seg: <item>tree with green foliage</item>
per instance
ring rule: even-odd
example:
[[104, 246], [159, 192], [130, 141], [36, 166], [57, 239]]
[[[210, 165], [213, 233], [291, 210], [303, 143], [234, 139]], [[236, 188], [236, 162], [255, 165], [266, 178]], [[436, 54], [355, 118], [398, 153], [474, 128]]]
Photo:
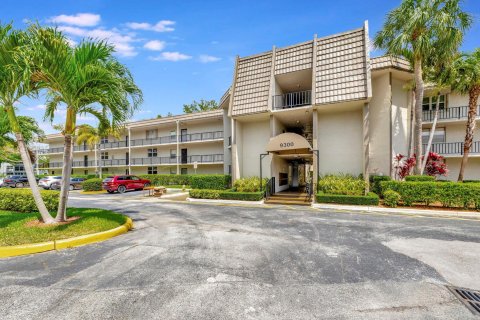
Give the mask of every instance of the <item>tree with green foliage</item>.
[[4, 143], [13, 143], [12, 139], [8, 137], [8, 132], [12, 133], [15, 138], [15, 143], [22, 160], [35, 203], [41, 215], [42, 222], [49, 224], [54, 222], [53, 218], [50, 214], [43, 200], [35, 178], [30, 153], [27, 146], [28, 142], [36, 135], [40, 133], [38, 126], [33, 119], [20, 117], [16, 115], [15, 103], [24, 97], [33, 96], [38, 88], [33, 78], [35, 72], [30, 63], [29, 35], [22, 31], [14, 30], [11, 24], [4, 25], [0, 24], [0, 120], [3, 133], [1, 138]]
[[64, 107], [66, 114], [65, 122], [61, 133], [64, 137], [64, 149], [60, 201], [56, 221], [66, 221], [66, 207], [73, 160], [73, 140], [77, 127], [77, 117], [83, 115], [91, 115], [99, 121], [100, 126], [115, 128], [120, 126], [131, 117], [142, 101], [142, 93], [135, 83], [129, 70], [114, 57], [114, 47], [106, 42], [97, 40], [84, 40], [75, 47], [71, 47], [63, 33], [54, 28], [46, 28], [34, 25], [29, 29], [33, 36], [33, 64], [39, 67], [35, 78], [47, 91], [47, 98], [45, 118], [51, 121], [55, 118], [57, 111]]
[[218, 103], [214, 100], [206, 100], [202, 99], [198, 102], [194, 100], [191, 104], [184, 104], [183, 107], [183, 112], [188, 114], [189, 113], [193, 113], [212, 110], [218, 109]]
[[[456, 53], [463, 40], [465, 31], [472, 25], [472, 17], [461, 9], [461, 0], [403, 0], [400, 6], [391, 11], [388, 15], [382, 29], [376, 34], [375, 44], [378, 48], [385, 49], [387, 54], [406, 57], [411, 63], [414, 71], [415, 85], [415, 115], [414, 154], [422, 156], [422, 105], [424, 89], [424, 65], [428, 58], [433, 55], [440, 60], [442, 55], [451, 56]], [[415, 167], [415, 173], [419, 174], [421, 170], [421, 161], [418, 161]]]
[[464, 94], [468, 94], [469, 98], [468, 115], [466, 126], [466, 132], [464, 144], [463, 156], [459, 173], [458, 181], [463, 181], [465, 169], [467, 165], [471, 147], [472, 147], [476, 122], [478, 102], [480, 94], [480, 47], [473, 52], [461, 54], [456, 58], [447, 70], [444, 81], [448, 82], [450, 85], [452, 90]]

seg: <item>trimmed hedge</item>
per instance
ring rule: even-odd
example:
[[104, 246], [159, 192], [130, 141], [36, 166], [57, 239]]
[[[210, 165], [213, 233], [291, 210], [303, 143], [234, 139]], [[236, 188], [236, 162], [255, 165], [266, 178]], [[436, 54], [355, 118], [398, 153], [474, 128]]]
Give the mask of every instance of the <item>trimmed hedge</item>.
[[318, 190], [326, 194], [351, 195], [361, 196], [364, 195], [367, 186], [365, 181], [363, 178], [354, 176], [347, 174], [338, 174], [334, 175], [326, 175], [319, 178], [318, 185]]
[[264, 196], [264, 192], [237, 192], [230, 190], [222, 190], [200, 189], [193, 189], [189, 191], [190, 197], [200, 199], [216, 199], [233, 200], [254, 201], [258, 201], [262, 200]]
[[226, 189], [230, 186], [231, 178], [229, 175], [213, 174], [210, 175], [193, 175], [190, 180], [190, 185], [192, 189], [208, 189], [219, 190]]
[[318, 192], [316, 196], [317, 202], [322, 203], [350, 204], [353, 205], [379, 205], [379, 198], [377, 194], [370, 192], [366, 195], [362, 196], [354, 195], [347, 195], [327, 194], [322, 192]]
[[[6, 210], [18, 212], [38, 212], [32, 193], [30, 189], [20, 189], [0, 188], [0, 210]], [[40, 192], [46, 206], [49, 211], [54, 211], [58, 208], [59, 198], [59, 191], [41, 190]]]
[[473, 207], [480, 211], [480, 184], [474, 183], [468, 183], [446, 182], [442, 183], [434, 182], [415, 182], [407, 181], [403, 182], [395, 181], [388, 181], [386, 182], [381, 182], [382, 192], [384, 193], [388, 190], [392, 190], [399, 193], [404, 204], [410, 206], [416, 203], [425, 204], [427, 206], [434, 202], [439, 202], [445, 207], [461, 207], [466, 208]]
[[[260, 178], [255, 176], [251, 177], [247, 177], [239, 179], [236, 180], [233, 185], [233, 189], [234, 191], [243, 192], [257, 192], [261, 191], [260, 184]], [[268, 178], [263, 178], [262, 181], [262, 189], [265, 190], [266, 185], [268, 181]]]
[[370, 176], [370, 185], [371, 191], [375, 193], [380, 196], [382, 195], [381, 191], [381, 187], [380, 182], [385, 181], [391, 181], [391, 177], [390, 176], [382, 175], [384, 176], [376, 175], [372, 175], [374, 176]]
[[383, 196], [384, 196], [384, 203], [386, 206], [393, 207], [393, 208], [397, 207], [398, 203], [401, 199], [401, 197], [399, 193], [395, 191], [391, 190], [386, 190]]
[[[230, 179], [231, 179], [229, 175], [214, 174], [208, 175], [197, 175], [187, 174], [183, 175], [169, 174], [159, 174], [153, 175], [139, 175], [140, 178], [151, 180], [152, 185], [156, 186], [183, 185], [188, 185], [193, 188], [204, 189], [224, 189], [228, 188], [230, 183]], [[196, 184], [194, 187], [194, 183]]]
[[405, 179], [407, 181], [427, 182], [435, 181], [435, 177], [434, 176], [422, 175], [412, 175], [410, 176], [406, 176]]
[[94, 179], [89, 179], [82, 182], [82, 187], [84, 191], [101, 191], [102, 189], [102, 179], [98, 178], [92, 178]]

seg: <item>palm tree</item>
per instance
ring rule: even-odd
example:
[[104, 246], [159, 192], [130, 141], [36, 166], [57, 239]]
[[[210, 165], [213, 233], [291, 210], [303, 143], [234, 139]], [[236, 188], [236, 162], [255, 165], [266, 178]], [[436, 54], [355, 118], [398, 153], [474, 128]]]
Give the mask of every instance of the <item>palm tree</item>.
[[[30, 67], [28, 53], [28, 35], [24, 32], [13, 30], [11, 25], [0, 25], [0, 108], [3, 113], [3, 117], [7, 117], [8, 121], [8, 132], [12, 132], [15, 137], [15, 141], [22, 160], [33, 197], [42, 219], [43, 223], [52, 223], [55, 221], [48, 211], [41, 196], [35, 177], [29, 151], [27, 145], [29, 138], [24, 118], [17, 117], [14, 104], [22, 98], [26, 96], [31, 96], [35, 91], [34, 82], [31, 81], [32, 70]], [[31, 122], [30, 125], [38, 128], [35, 123]], [[6, 124], [3, 128], [7, 128]]]
[[[470, 15], [462, 10], [460, 6], [461, 0], [403, 0], [400, 6], [388, 14], [382, 30], [375, 35], [375, 46], [386, 50], [388, 54], [395, 56], [402, 56], [408, 59], [413, 66], [415, 83], [415, 119], [414, 152], [419, 158], [422, 154], [422, 106], [424, 87], [424, 78], [423, 71], [426, 60], [432, 55], [449, 57], [455, 54], [463, 40], [464, 31], [473, 23]], [[421, 161], [417, 161], [415, 168], [416, 175], [421, 172]]]
[[66, 114], [65, 122], [62, 132], [65, 141], [64, 148], [60, 201], [56, 221], [64, 221], [66, 217], [66, 205], [68, 198], [68, 183], [71, 175], [73, 155], [72, 151], [74, 135], [77, 128], [77, 116], [89, 114], [98, 119], [101, 127], [118, 127], [131, 117], [142, 101], [142, 92], [136, 85], [128, 69], [113, 56], [114, 47], [104, 41], [86, 40], [72, 48], [63, 34], [54, 28], [43, 28], [36, 25], [30, 27], [31, 32], [35, 35], [35, 50], [34, 63], [39, 69], [35, 79], [47, 88], [48, 93], [45, 117], [52, 121], [60, 108], [64, 107]]
[[454, 60], [446, 76], [447, 80], [450, 84], [452, 90], [464, 94], [468, 94], [469, 98], [469, 109], [466, 127], [466, 132], [464, 144], [463, 156], [459, 173], [458, 181], [463, 181], [465, 169], [467, 165], [468, 158], [473, 141], [476, 122], [478, 101], [480, 94], [480, 48], [473, 51], [475, 52], [460, 55]]
[[120, 128], [103, 128], [100, 126], [97, 128], [87, 124], [78, 126], [76, 141], [77, 145], [85, 144], [89, 146], [90, 150], [95, 149], [95, 154], [96, 164], [98, 171], [99, 178], [102, 178], [102, 159], [98, 160], [97, 155], [97, 148], [101, 155], [101, 151], [102, 153], [101, 144], [102, 137], [107, 136], [112, 136], [118, 139], [119, 135]]

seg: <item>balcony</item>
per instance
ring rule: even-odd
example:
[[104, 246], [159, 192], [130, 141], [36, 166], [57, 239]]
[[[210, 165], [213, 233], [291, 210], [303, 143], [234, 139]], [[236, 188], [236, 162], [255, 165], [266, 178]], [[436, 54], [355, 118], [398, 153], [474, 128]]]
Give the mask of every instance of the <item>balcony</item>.
[[[99, 147], [101, 150], [117, 148], [124, 148], [128, 147], [128, 141], [124, 140], [126, 141], [114, 141], [100, 144]], [[74, 146], [73, 150], [76, 152], [83, 151], [91, 151], [94, 149], [87, 145], [81, 145], [79, 146]]]
[[[468, 115], [468, 106], [462, 106], [458, 107], [450, 107], [439, 111], [438, 116], [438, 121], [445, 120], [454, 120], [467, 119]], [[433, 122], [435, 114], [434, 109], [429, 111], [423, 111], [422, 117], [424, 122]], [[480, 105], [477, 109], [477, 119], [480, 119]]]
[[311, 105], [311, 90], [305, 90], [307, 91], [294, 92], [278, 95], [273, 96], [273, 110], [280, 110], [299, 107], [309, 105]]
[[[443, 156], [463, 156], [464, 142], [448, 142], [443, 143], [433, 143], [432, 146], [431, 151], [439, 154]], [[480, 155], [480, 141], [475, 141], [477, 142], [473, 142], [470, 152], [471, 155]], [[425, 143], [423, 146], [423, 150], [425, 150], [427, 145]]]
[[[179, 141], [181, 143], [190, 142], [205, 141], [223, 139], [223, 131], [215, 131], [211, 132], [207, 132], [187, 134], [181, 134]], [[167, 144], [176, 144], [177, 140], [177, 135], [169, 135], [171, 136], [166, 136], [148, 139], [137, 139], [131, 140], [131, 147], [142, 146], [158, 145]]]
[[56, 148], [39, 149], [36, 152], [39, 154], [48, 154], [63, 153], [64, 149], [64, 147], [54, 147]]
[[168, 165], [177, 164], [177, 159], [180, 164], [193, 164], [194, 162], [201, 163], [223, 163], [223, 154], [212, 154], [208, 155], [194, 155], [183, 157], [159, 157], [137, 158], [131, 158], [131, 165]]

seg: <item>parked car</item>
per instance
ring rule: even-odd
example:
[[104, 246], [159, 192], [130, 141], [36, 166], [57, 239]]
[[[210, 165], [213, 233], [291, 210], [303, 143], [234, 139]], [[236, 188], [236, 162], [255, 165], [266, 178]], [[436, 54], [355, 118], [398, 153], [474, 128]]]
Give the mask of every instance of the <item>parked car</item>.
[[47, 190], [50, 189], [52, 183], [61, 181], [62, 177], [60, 176], [47, 176], [39, 180], [39, 186]]
[[16, 188], [21, 188], [27, 186], [28, 186], [28, 180], [26, 176], [14, 175], [10, 176], [8, 176], [4, 179], [3, 184], [3, 186], [7, 187]]
[[[83, 178], [71, 178], [69, 188], [70, 191], [75, 190], [82, 189], [82, 182], [86, 180]], [[59, 181], [55, 181], [51, 183], [50, 188], [50, 189], [55, 190], [60, 190], [61, 188], [61, 180]]]
[[120, 175], [118, 176], [112, 176], [108, 177], [103, 180], [102, 185], [103, 189], [110, 193], [117, 191], [120, 193], [124, 193], [128, 190], [144, 190], [142, 189], [151, 185], [151, 181], [147, 179], [142, 179], [136, 176], [130, 175]]
[[3, 187], [4, 185], [4, 179], [6, 178], [0, 178], [0, 187]]

